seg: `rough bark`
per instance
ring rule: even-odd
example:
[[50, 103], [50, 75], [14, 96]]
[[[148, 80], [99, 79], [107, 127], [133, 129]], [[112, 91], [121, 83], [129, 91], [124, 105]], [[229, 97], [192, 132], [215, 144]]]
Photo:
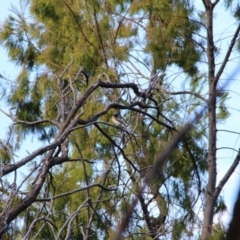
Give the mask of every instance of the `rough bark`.
[[210, 100], [208, 106], [208, 128], [209, 132], [208, 139], [209, 137], [208, 148], [208, 180], [206, 190], [206, 199], [204, 211], [203, 227], [202, 232], [202, 239], [207, 239], [209, 234], [211, 234], [213, 220], [214, 210], [214, 206], [216, 202], [216, 199], [213, 194], [215, 189], [216, 183], [216, 173], [217, 175], [216, 168], [216, 85], [214, 84], [215, 70], [214, 46], [213, 33], [213, 4], [209, 1], [204, 1], [206, 10], [207, 20], [207, 47], [208, 69], [209, 93], [209, 98]]
[[215, 62], [214, 49], [215, 51], [213, 28], [213, 12], [214, 8], [218, 2], [217, 0], [213, 3], [209, 0], [203, 0], [206, 12], [207, 20], [206, 18], [207, 38], [207, 47], [208, 69], [209, 94], [208, 111], [208, 145], [208, 180], [206, 190], [206, 199], [205, 203], [203, 225], [201, 237], [202, 240], [207, 240], [212, 232], [212, 228], [214, 215], [214, 208], [222, 188], [229, 178], [238, 164], [239, 162], [239, 152], [234, 162], [228, 170], [224, 178], [220, 181], [219, 186], [216, 187], [217, 171], [217, 160], [216, 156], [217, 150], [217, 121], [216, 117], [217, 91], [217, 84], [224, 69], [228, 61], [234, 45], [240, 30], [240, 26], [237, 28], [223, 62], [217, 74], [215, 72]]

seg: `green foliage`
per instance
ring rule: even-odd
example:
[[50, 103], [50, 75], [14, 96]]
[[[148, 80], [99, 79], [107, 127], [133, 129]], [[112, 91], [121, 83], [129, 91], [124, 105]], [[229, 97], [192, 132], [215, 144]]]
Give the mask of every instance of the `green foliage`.
[[185, 228], [186, 227], [183, 221], [179, 220], [176, 220], [174, 223], [173, 230], [172, 239], [175, 240], [180, 239], [183, 231]]
[[192, 13], [192, 9], [183, 1], [176, 1], [172, 2], [167, 0], [161, 1], [151, 1], [146, 0], [139, 2], [134, 2], [131, 9], [133, 13], [142, 10], [147, 14], [149, 14], [149, 21], [147, 25], [146, 34], [148, 41], [146, 48], [146, 51], [152, 54], [154, 66], [154, 72], [158, 69], [165, 70], [167, 66], [175, 64], [182, 68], [187, 73], [190, 75], [196, 74], [197, 70], [196, 64], [200, 57], [200, 50], [197, 49], [194, 42], [194, 32], [198, 31], [200, 27], [197, 23], [190, 20], [190, 17]]
[[10, 162], [11, 158], [11, 156], [7, 149], [5, 147], [1, 147], [0, 150], [0, 160], [1, 164], [6, 164]]
[[225, 203], [223, 197], [220, 196], [217, 201], [214, 212], [215, 214], [222, 213], [227, 210], [226, 204]]
[[[36, 49], [32, 43], [28, 41], [27, 28], [27, 24], [24, 19], [20, 18], [21, 19], [18, 19], [10, 15], [8, 19], [4, 23], [2, 30], [0, 33], [0, 41], [4, 43], [9, 55], [10, 59], [14, 61], [20, 65], [24, 66], [30, 70], [32, 69], [37, 58], [37, 53]], [[19, 13], [15, 13], [18, 15], [19, 17]], [[14, 31], [17, 29], [17, 32]]]
[[209, 240], [222, 240], [226, 239], [226, 231], [227, 231], [223, 224], [219, 223], [218, 223], [214, 225], [213, 228], [213, 232], [211, 236], [210, 235]]
[[[28, 7], [31, 21], [17, 11], [5, 21], [0, 32], [0, 41], [7, 50], [10, 59], [21, 67], [21, 71], [16, 80], [11, 86], [11, 92], [6, 100], [13, 112], [11, 116], [17, 124], [14, 125], [11, 149], [19, 149], [25, 137], [30, 136], [39, 139], [40, 144], [51, 147], [33, 158], [28, 167], [31, 172], [22, 186], [21, 193], [31, 192], [35, 185], [32, 182], [46, 162], [50, 164], [41, 189], [36, 198], [40, 198], [38, 205], [34, 203], [20, 215], [20, 221], [25, 221], [23, 229], [19, 228], [24, 234], [36, 217], [43, 216], [35, 225], [30, 235], [30, 239], [39, 231], [38, 239], [54, 239], [58, 231], [62, 228], [61, 238], [65, 238], [69, 228], [71, 239], [83, 239], [83, 232], [88, 232], [89, 239], [113, 239], [120, 221], [129, 208], [131, 202], [137, 190], [142, 186], [146, 176], [179, 130], [189, 115], [202, 103], [202, 99], [196, 98], [194, 94], [202, 94], [207, 82], [205, 74], [199, 73], [198, 64], [203, 50], [196, 43], [196, 34], [200, 29], [200, 24], [196, 21], [192, 21], [194, 7], [187, 1], [152, 0], [134, 1], [113, 0], [109, 1], [31, 0]], [[159, 231], [155, 238], [160, 237], [168, 232], [167, 238], [179, 239], [192, 234], [186, 229], [190, 224], [194, 225], [198, 220], [193, 209], [197, 199], [202, 192], [201, 180], [207, 170], [206, 122], [204, 121], [190, 131], [163, 165], [157, 169], [159, 174], [152, 183], [147, 185], [142, 196], [144, 200], [140, 208], [134, 210], [133, 217], [123, 236], [127, 239], [148, 239], [151, 231], [143, 210], [145, 205], [148, 217], [153, 215], [154, 211], [169, 222], [160, 226], [153, 226]], [[127, 87], [117, 88], [119, 83], [136, 83], [143, 92], [141, 81], [146, 77], [160, 71], [165, 71], [173, 66], [184, 72], [183, 86], [193, 94], [171, 95], [171, 79], [160, 79], [157, 89], [151, 89], [150, 98], [146, 100], [136, 95]], [[219, 97], [218, 120], [224, 120], [229, 116], [225, 104], [228, 94], [222, 93]], [[111, 121], [112, 115], [121, 110], [128, 123], [127, 129], [114, 126]], [[0, 158], [2, 164], [13, 164], [12, 155], [1, 145]], [[86, 95], [100, 79], [102, 82], [115, 84], [113, 88], [98, 88]], [[217, 214], [226, 209], [221, 198], [215, 208]], [[68, 129], [76, 119], [79, 123]], [[120, 140], [125, 136], [126, 144]], [[66, 143], [67, 153], [63, 152]], [[81, 206], [86, 199], [90, 200]]]
[[237, 5], [234, 15], [234, 17], [238, 19], [239, 21], [240, 19], [240, 5]]

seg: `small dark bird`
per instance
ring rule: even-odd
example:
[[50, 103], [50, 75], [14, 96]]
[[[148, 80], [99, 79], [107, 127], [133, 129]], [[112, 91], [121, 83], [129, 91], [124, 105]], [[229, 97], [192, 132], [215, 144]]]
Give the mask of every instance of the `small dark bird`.
[[118, 113], [116, 113], [112, 116], [112, 120], [115, 125], [120, 126], [125, 126], [126, 128], [127, 124], [121, 117], [120, 117]]

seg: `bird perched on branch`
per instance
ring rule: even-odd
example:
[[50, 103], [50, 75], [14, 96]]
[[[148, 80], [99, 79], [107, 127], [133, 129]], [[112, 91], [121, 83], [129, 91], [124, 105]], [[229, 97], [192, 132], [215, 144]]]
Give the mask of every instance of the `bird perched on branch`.
[[118, 113], [115, 113], [112, 117], [112, 121], [115, 125], [123, 127], [123, 126], [126, 127], [127, 127], [127, 123], [123, 120], [125, 119], [122, 119]]

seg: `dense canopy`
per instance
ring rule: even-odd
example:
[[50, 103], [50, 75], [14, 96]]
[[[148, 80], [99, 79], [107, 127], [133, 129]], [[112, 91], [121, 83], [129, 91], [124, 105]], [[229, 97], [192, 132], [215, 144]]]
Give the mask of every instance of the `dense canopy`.
[[[219, 122], [227, 121], [230, 116], [226, 103], [229, 96], [227, 88], [228, 83], [222, 82], [222, 76], [233, 52], [239, 48], [239, 36], [240, 26], [238, 8], [233, 11], [234, 1], [225, 1], [225, 8], [235, 21], [235, 28], [228, 41], [228, 49], [221, 48], [221, 39], [215, 37], [213, 24], [215, 11], [220, 1], [203, 0], [201, 12], [193, 1], [145, 0], [141, 1], [115, 0], [88, 1], [80, 0], [22, 0], [2, 24], [0, 31], [0, 42], [7, 52], [9, 59], [19, 66], [20, 71], [16, 79], [9, 80], [1, 74], [1, 100], [7, 107], [0, 110], [12, 121], [0, 145], [1, 198], [0, 233], [1, 239], [195, 239], [223, 239], [226, 230], [222, 222], [214, 223], [214, 217], [227, 209], [220, 192], [239, 163], [240, 155], [238, 151], [222, 179], [217, 183], [217, 127]], [[30, 149], [20, 157], [15, 155], [30, 138], [34, 139], [34, 149]], [[112, 121], [113, 115], [126, 122], [126, 126]], [[217, 62], [219, 51], [225, 57], [218, 67]], [[239, 57], [239, 52], [235, 51], [234, 56]]]

